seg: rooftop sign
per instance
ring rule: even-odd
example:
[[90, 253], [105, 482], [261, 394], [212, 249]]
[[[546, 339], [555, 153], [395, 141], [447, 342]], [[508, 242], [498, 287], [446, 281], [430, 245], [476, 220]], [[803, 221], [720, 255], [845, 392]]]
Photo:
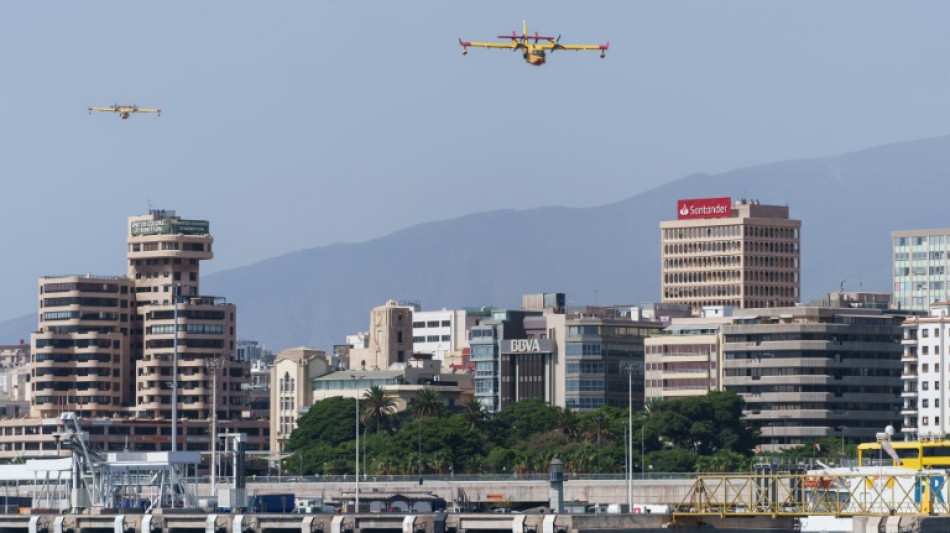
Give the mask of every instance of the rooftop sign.
[[731, 197], [721, 197], [717, 198], [711, 198], [678, 200], [677, 210], [678, 220], [713, 218], [723, 218], [731, 216], [732, 212], [732, 206]]
[[200, 235], [206, 235], [210, 234], [209, 221], [165, 218], [167, 219], [148, 220], [144, 220], [132, 222], [131, 227], [131, 236], [167, 234]]

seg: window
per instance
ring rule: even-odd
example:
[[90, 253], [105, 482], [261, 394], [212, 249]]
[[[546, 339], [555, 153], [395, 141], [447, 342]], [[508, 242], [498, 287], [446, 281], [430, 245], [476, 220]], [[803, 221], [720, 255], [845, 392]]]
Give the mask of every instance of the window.
[[921, 407], [924, 408], [928, 408], [929, 406], [929, 399], [923, 399], [921, 402]]

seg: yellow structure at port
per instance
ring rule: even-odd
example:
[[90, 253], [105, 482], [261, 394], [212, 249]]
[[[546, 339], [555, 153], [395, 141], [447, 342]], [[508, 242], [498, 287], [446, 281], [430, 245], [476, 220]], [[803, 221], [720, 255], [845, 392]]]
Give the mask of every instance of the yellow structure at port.
[[673, 508], [673, 519], [689, 516], [709, 516], [732, 517], [755, 516], [787, 517], [826, 516], [844, 517], [861, 516], [928, 515], [950, 513], [948, 499], [948, 474], [942, 471], [921, 471], [894, 468], [856, 469], [852, 472], [841, 469], [818, 474], [726, 475], [699, 475], [684, 499]]

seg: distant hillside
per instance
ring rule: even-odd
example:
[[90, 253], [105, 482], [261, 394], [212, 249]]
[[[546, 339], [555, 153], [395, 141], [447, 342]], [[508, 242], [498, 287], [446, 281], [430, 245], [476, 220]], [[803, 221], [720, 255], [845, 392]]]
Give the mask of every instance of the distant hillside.
[[[518, 307], [522, 293], [562, 290], [573, 304], [636, 303], [659, 300], [659, 221], [675, 218], [676, 199], [715, 196], [758, 199], [763, 203], [789, 204], [792, 216], [802, 220], [803, 295], [806, 301], [838, 288], [843, 279], [848, 290], [890, 291], [890, 234], [891, 230], [950, 226], [941, 193], [950, 176], [950, 136], [883, 146], [840, 156], [763, 165], [716, 175], [693, 175], [607, 206], [579, 209], [557, 207], [515, 211], [494, 211], [415, 226], [365, 243], [332, 245], [291, 253], [203, 278], [203, 293], [224, 296], [238, 305], [239, 337], [259, 340], [274, 350], [305, 344], [326, 349], [344, 341], [345, 335], [368, 327], [369, 310], [389, 299], [422, 301], [424, 309], [482, 306]], [[0, 342], [13, 342], [26, 334], [5, 328], [9, 322], [0, 324]], [[585, 186], [581, 175], [573, 186]]]

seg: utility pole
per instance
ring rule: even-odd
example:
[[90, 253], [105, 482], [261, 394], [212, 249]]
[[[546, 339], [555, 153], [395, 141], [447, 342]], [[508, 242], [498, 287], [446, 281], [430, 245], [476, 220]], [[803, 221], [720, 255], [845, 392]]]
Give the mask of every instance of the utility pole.
[[217, 391], [216, 380], [217, 382], [217, 370], [221, 365], [221, 361], [216, 357], [212, 357], [207, 360], [206, 367], [212, 374], [212, 401], [211, 424], [211, 478], [210, 482], [211, 488], [211, 496], [216, 496], [217, 466]]

